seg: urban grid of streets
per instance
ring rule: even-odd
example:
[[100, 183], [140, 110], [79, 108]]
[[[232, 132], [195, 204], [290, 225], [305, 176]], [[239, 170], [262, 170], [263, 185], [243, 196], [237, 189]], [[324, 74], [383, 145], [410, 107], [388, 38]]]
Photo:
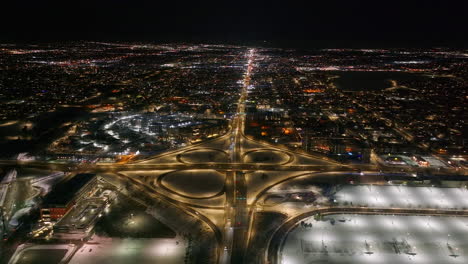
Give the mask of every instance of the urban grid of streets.
[[[217, 254], [218, 263], [243, 263], [252, 233], [253, 210], [256, 210], [256, 203], [263, 194], [278, 182], [263, 187], [262, 191], [256, 192], [256, 197], [247, 197], [248, 193], [246, 181], [246, 173], [256, 171], [270, 171], [303, 172], [299, 175], [310, 175], [314, 173], [320, 173], [334, 175], [359, 171], [377, 179], [381, 177], [378, 173], [379, 169], [376, 165], [365, 165], [361, 164], [345, 165], [320, 157], [302, 153], [298, 153], [262, 142], [258, 142], [244, 135], [245, 117], [245, 108], [251, 76], [255, 66], [256, 50], [251, 48], [246, 55], [247, 62], [236, 113], [231, 121], [230, 131], [225, 135], [213, 140], [162, 154], [151, 159], [123, 164], [87, 164], [71, 169], [75, 171], [82, 171], [102, 173], [107, 172], [118, 173], [128, 171], [199, 170], [208, 169], [226, 172], [225, 192], [226, 196], [224, 210], [223, 224], [215, 224], [212, 217], [204, 214], [191, 207], [189, 203], [172, 199], [171, 202], [182, 208], [187, 212], [209, 225], [216, 236], [218, 245]], [[230, 147], [219, 151], [228, 154], [228, 162], [201, 162], [197, 163], [177, 162], [157, 162], [163, 157], [177, 157], [182, 153], [192, 150], [210, 148], [216, 149], [220, 142]], [[244, 163], [245, 153], [260, 149], [289, 154], [290, 160], [284, 164]], [[9, 161], [1, 161], [0, 165], [15, 165], [50, 169], [55, 170], [70, 170], [66, 164], [53, 164], [36, 161], [27, 162]], [[425, 215], [451, 215], [454, 211], [433, 211], [421, 209], [386, 209], [393, 214], [410, 214], [415, 213]], [[155, 187], [142, 180], [119, 174], [146, 192], [163, 196]], [[311, 212], [298, 211], [294, 217], [289, 219], [286, 226], [290, 228], [300, 218], [311, 214]], [[380, 214], [383, 210], [353, 209], [345, 208], [346, 212], [357, 213], [362, 211], [368, 214]], [[268, 260], [276, 260], [276, 252], [268, 251]], [[272, 242], [271, 248], [275, 248], [281, 240]], [[308, 160], [309, 162], [299, 161], [298, 156]], [[293, 174], [290, 179], [296, 178], [298, 174]], [[329, 209], [334, 212], [341, 212], [336, 209]], [[459, 215], [466, 215], [464, 211]]]

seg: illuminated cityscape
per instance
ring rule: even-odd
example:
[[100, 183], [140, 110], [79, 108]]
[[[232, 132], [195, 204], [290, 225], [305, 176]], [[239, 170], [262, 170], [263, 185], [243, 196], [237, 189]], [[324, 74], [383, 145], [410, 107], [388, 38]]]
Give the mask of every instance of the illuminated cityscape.
[[178, 1], [97, 1], [90, 3], [72, 1], [63, 5], [28, 0], [4, 5], [0, 31], [0, 264], [305, 264], [309, 263], [358, 264], [468, 264], [468, 136], [467, 132], [468, 86], [468, 42], [466, 38], [466, 4], [391, 2], [334, 1], [299, 3], [292, 1], [227, 1], [186, 3]]
[[318, 49], [309, 53], [275, 48], [220, 45], [144, 44], [100, 42], [76, 42], [63, 45], [1, 45], [2, 149], [2, 253], [5, 263], [100, 263], [104, 261], [182, 263], [301, 263], [317, 261], [375, 263], [380, 258], [386, 263], [464, 263], [468, 257], [468, 216], [466, 168], [467, 151], [465, 127], [467, 55], [463, 50], [449, 49], [424, 50], [408, 49]]

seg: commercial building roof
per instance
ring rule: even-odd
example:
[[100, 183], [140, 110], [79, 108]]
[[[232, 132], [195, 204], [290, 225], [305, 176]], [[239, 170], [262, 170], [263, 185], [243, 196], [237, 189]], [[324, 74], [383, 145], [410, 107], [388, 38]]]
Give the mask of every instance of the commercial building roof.
[[47, 194], [44, 199], [44, 207], [66, 207], [73, 199], [76, 193], [84, 186], [94, 178], [95, 174], [76, 174], [73, 178], [62, 181], [57, 184], [50, 193]]

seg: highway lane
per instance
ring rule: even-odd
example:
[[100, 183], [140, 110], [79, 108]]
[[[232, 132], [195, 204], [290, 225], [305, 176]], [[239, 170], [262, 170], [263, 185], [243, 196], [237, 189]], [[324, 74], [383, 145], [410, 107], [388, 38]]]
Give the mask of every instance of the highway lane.
[[232, 254], [231, 263], [244, 263], [244, 256], [246, 249], [247, 234], [249, 225], [249, 208], [247, 202], [247, 189], [245, 177], [244, 173], [240, 171], [237, 171], [235, 177], [235, 209], [234, 228], [234, 232], [232, 250]]
[[243, 84], [238, 104], [237, 112], [233, 124], [233, 133], [232, 137], [234, 140], [232, 150], [232, 163], [242, 165], [234, 169], [234, 180], [230, 186], [226, 186], [226, 189], [233, 190], [233, 194], [234, 198], [232, 202], [234, 210], [229, 214], [231, 227], [234, 229], [232, 237], [229, 233], [231, 231], [227, 229], [225, 236], [230, 238], [229, 244], [231, 252], [230, 253], [230, 263], [243, 263], [243, 259], [245, 250], [246, 233], [248, 228], [248, 207], [246, 198], [247, 196], [247, 189], [245, 175], [242, 170], [243, 158], [242, 139], [245, 120], [245, 103], [247, 96], [247, 91], [250, 84], [251, 73], [252, 73], [255, 54], [255, 50], [250, 48], [247, 58], [248, 58], [247, 69], [244, 77]]
[[234, 207], [235, 203], [235, 191], [234, 187], [235, 177], [235, 171], [226, 171], [225, 195], [226, 193], [224, 228], [224, 240], [226, 251], [225, 249], [224, 254], [223, 263], [230, 263], [233, 241], [233, 230], [232, 225], [235, 218], [235, 211]]
[[[160, 163], [154, 164], [138, 163], [118, 164], [114, 163], [104, 164], [74, 163], [53, 163], [45, 161], [27, 161], [5, 160], [0, 160], [0, 166], [13, 167], [22, 167], [42, 169], [56, 171], [72, 171], [79, 170], [93, 172], [137, 171], [164, 170], [180, 170], [213, 169], [223, 171], [236, 170], [234, 171], [253, 170], [266, 170], [289, 171], [354, 171], [381, 171], [384, 173], [416, 173], [418, 170], [414, 168], [392, 167], [384, 167], [380, 165], [370, 164], [289, 164], [285, 165], [258, 163], [214, 163], [216, 162], [183, 164], [179, 163]], [[447, 174], [464, 175], [465, 172], [456, 171], [455, 169], [433, 169], [429, 168], [424, 170], [437, 174]]]
[[[379, 170], [378, 166], [370, 164], [342, 165], [328, 164], [330, 165], [321, 165], [317, 164], [307, 165], [298, 164], [290, 165], [285, 165], [258, 163], [216, 163], [212, 162], [204, 163], [192, 163], [188, 164], [174, 163], [144, 164], [139, 163], [117, 164], [113, 163], [105, 164], [93, 164], [67, 163], [31, 162], [18, 161], [12, 160], [0, 160], [0, 166], [23, 167], [64, 171], [69, 171], [79, 169], [99, 172], [106, 171], [153, 170], [163, 170], [172, 169], [176, 170], [201, 169], [232, 170], [270, 170], [293, 171], [324, 170]], [[396, 168], [394, 171], [400, 171], [400, 168]]]

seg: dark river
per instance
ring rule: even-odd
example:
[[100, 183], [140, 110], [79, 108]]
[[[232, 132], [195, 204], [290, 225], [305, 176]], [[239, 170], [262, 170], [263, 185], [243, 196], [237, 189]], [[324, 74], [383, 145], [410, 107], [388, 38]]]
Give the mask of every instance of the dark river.
[[419, 80], [424, 80], [430, 78], [430, 76], [419, 73], [395, 72], [360, 72], [340, 71], [330, 72], [339, 77], [334, 80], [335, 85], [340, 89], [346, 91], [354, 91], [377, 90], [381, 90], [387, 88], [392, 87], [391, 79], [398, 82], [402, 81], [414, 79]]

